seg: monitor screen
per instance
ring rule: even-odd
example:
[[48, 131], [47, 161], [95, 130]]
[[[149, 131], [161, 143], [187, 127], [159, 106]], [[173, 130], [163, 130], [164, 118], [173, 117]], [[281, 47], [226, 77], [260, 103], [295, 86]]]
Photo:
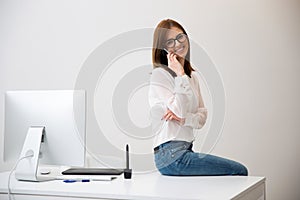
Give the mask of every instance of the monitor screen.
[[28, 129], [32, 126], [44, 126], [45, 130], [44, 141], [41, 145], [39, 164], [51, 165], [84, 166], [85, 160], [85, 144], [86, 106], [85, 91], [81, 90], [53, 90], [37, 91], [33, 90], [31, 91], [8, 91], [5, 95], [5, 110], [4, 157], [4, 161], [9, 162], [16, 162], [19, 158]]

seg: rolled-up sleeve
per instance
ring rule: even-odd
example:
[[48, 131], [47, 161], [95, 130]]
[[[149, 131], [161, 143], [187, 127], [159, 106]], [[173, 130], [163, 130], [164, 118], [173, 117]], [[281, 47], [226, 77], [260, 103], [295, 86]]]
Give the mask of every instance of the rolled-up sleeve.
[[194, 93], [197, 99], [198, 103], [196, 109], [193, 109], [193, 112], [188, 112], [186, 115], [184, 126], [188, 126], [193, 128], [196, 129], [201, 129], [205, 124], [207, 119], [208, 113], [207, 109], [205, 108], [200, 89], [199, 80], [199, 78], [196, 73], [193, 74], [194, 80]]
[[195, 129], [200, 129], [205, 125], [207, 117], [207, 109], [205, 108], [198, 108], [197, 112], [195, 113], [187, 113], [186, 116], [184, 126], [189, 126]]

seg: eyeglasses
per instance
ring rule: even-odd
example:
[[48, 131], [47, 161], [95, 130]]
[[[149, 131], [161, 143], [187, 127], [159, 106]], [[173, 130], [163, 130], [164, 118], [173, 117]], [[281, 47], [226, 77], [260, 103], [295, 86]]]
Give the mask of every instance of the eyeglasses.
[[176, 41], [175, 43], [176, 39], [179, 43], [183, 43], [187, 38], [187, 35], [183, 33], [181, 33], [177, 35], [175, 39], [170, 39], [165, 42], [165, 46], [168, 48], [172, 48], [175, 47]]

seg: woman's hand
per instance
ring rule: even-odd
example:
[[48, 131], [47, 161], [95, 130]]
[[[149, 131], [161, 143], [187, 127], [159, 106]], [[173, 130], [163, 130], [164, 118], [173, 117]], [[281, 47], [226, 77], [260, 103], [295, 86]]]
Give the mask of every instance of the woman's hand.
[[164, 119], [167, 121], [170, 120], [174, 120], [176, 122], [180, 125], [183, 125], [185, 123], [185, 119], [184, 118], [180, 118], [175, 115], [171, 110], [167, 109], [167, 110], [163, 117], [161, 118]]
[[168, 67], [172, 70], [178, 75], [176, 76], [183, 76], [185, 74], [184, 69], [180, 62], [179, 62], [176, 54], [171, 52], [167, 54], [168, 62]]

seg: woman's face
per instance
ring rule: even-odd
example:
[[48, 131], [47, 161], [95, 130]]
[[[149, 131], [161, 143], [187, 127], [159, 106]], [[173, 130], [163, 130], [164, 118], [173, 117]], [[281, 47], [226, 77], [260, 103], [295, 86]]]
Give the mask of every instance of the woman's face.
[[176, 27], [173, 27], [167, 31], [164, 42], [164, 48], [165, 48], [170, 52], [172, 52], [181, 57], [184, 58], [187, 54], [189, 47], [189, 45], [187, 37], [183, 32], [182, 30]]

